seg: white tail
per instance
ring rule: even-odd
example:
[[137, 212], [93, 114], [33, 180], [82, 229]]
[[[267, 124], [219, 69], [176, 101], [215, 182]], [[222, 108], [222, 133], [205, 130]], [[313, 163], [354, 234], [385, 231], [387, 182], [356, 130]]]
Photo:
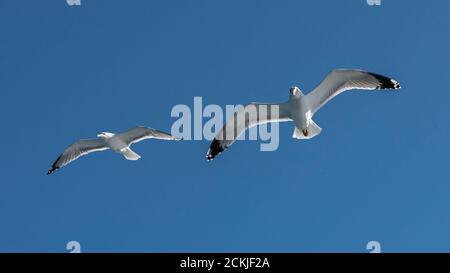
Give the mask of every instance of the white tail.
[[305, 136], [302, 131], [297, 128], [294, 129], [294, 132], [292, 137], [298, 139], [310, 139], [316, 136], [321, 133], [322, 128], [319, 127], [315, 122], [311, 120], [311, 121], [308, 127], [307, 128], [308, 134], [309, 135]]
[[121, 150], [121, 152], [126, 159], [129, 160], [137, 160], [141, 158], [140, 155], [139, 155], [133, 151], [129, 148], [124, 148], [126, 149]]

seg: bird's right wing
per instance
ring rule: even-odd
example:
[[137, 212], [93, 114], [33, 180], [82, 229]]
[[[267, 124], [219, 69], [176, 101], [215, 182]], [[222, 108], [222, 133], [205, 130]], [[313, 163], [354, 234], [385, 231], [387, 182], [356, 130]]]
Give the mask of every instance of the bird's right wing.
[[[231, 117], [213, 140], [210, 145], [206, 156], [208, 161], [212, 160], [216, 156], [232, 145], [240, 135], [244, 133], [246, 129], [262, 124], [277, 122], [291, 121], [289, 108], [287, 104], [268, 104], [252, 103], [247, 105], [242, 109], [234, 114], [232, 118]], [[276, 112], [273, 107], [278, 107], [278, 112]], [[272, 115], [272, 108], [277, 114]]]
[[180, 140], [180, 138], [173, 136], [168, 133], [151, 128], [149, 128], [140, 126], [131, 129], [125, 132], [118, 135], [117, 136], [129, 145], [143, 140], [152, 138], [156, 139], [167, 140]]
[[92, 139], [80, 140], [72, 144], [72, 145], [65, 149], [63, 153], [58, 157], [49, 170], [47, 174], [50, 174], [56, 170], [68, 164], [82, 156], [97, 151], [101, 151], [105, 150], [109, 148], [103, 139], [98, 138], [96, 139]]

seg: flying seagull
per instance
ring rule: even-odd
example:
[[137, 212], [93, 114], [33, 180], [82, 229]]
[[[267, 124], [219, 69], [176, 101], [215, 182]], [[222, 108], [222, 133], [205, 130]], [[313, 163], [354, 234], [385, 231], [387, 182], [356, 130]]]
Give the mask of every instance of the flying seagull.
[[137, 160], [141, 157], [129, 148], [133, 144], [141, 141], [147, 139], [177, 140], [181, 139], [167, 133], [150, 128], [142, 127], [136, 127], [125, 132], [116, 135], [108, 132], [103, 132], [97, 135], [97, 138], [91, 139], [84, 139], [77, 141], [67, 148], [64, 151], [56, 160], [48, 171], [48, 175], [52, 173], [56, 170], [68, 164], [82, 156], [93, 152], [111, 149], [116, 152], [121, 154], [128, 160]]
[[[300, 139], [309, 139], [318, 135], [322, 130], [312, 119], [315, 113], [330, 100], [342, 92], [353, 89], [372, 90], [385, 90], [389, 89], [396, 90], [402, 87], [396, 80], [377, 74], [360, 70], [350, 69], [337, 69], [330, 72], [324, 80], [312, 91], [306, 95], [296, 86], [290, 88], [289, 100], [285, 103], [275, 104], [253, 103], [248, 104], [231, 118], [227, 122], [211, 143], [206, 158], [209, 161], [231, 146], [240, 135], [247, 129], [258, 125], [267, 123], [292, 121], [295, 126], [293, 138]], [[278, 115], [272, 118], [270, 109], [274, 106], [278, 107]], [[256, 115], [249, 115], [250, 109], [256, 109]], [[263, 107], [266, 109], [267, 114], [260, 114]]]

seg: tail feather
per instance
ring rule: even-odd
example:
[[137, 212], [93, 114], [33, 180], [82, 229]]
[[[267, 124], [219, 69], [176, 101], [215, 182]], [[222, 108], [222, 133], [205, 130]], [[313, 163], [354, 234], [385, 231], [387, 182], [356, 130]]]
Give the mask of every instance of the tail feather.
[[122, 150], [122, 153], [124, 157], [128, 160], [137, 160], [141, 158], [141, 156], [136, 153], [129, 148], [126, 148]]
[[296, 127], [294, 128], [294, 132], [292, 137], [298, 139], [310, 139], [320, 134], [322, 128], [319, 127], [312, 119], [306, 131], [306, 135], [304, 134], [302, 130], [301, 130]]

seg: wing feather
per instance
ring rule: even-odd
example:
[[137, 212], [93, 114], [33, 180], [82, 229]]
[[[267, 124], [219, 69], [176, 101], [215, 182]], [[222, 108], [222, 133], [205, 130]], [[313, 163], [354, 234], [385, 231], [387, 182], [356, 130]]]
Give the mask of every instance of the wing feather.
[[52, 165], [47, 174], [51, 174], [58, 169], [72, 162], [82, 156], [97, 151], [101, 151], [105, 150], [109, 148], [106, 144], [104, 140], [99, 138], [94, 139], [90, 139], [80, 140], [74, 143], [64, 150], [64, 151], [55, 161]]
[[171, 134], [151, 128], [144, 127], [140, 126], [141, 127], [136, 127], [131, 129], [126, 132], [116, 135], [120, 138], [126, 143], [129, 145], [136, 143], [143, 140], [152, 138], [164, 140], [180, 140], [180, 138], [171, 135]]
[[[258, 125], [275, 122], [291, 121], [289, 108], [287, 104], [272, 104], [252, 103], [247, 105], [242, 109], [236, 112], [232, 118], [230, 118], [211, 143], [206, 157], [209, 162], [211, 160], [233, 144], [239, 136], [243, 134], [247, 129]], [[272, 107], [278, 107], [279, 111], [276, 115], [272, 116]], [[252, 112], [257, 114], [251, 114]]]
[[382, 90], [391, 89], [396, 90], [401, 88], [399, 83], [395, 80], [382, 75], [377, 74], [360, 70], [344, 69], [337, 69], [328, 74], [326, 78], [310, 93], [307, 96], [313, 113], [317, 112], [318, 110], [330, 100], [342, 92], [353, 89], [372, 90]]

